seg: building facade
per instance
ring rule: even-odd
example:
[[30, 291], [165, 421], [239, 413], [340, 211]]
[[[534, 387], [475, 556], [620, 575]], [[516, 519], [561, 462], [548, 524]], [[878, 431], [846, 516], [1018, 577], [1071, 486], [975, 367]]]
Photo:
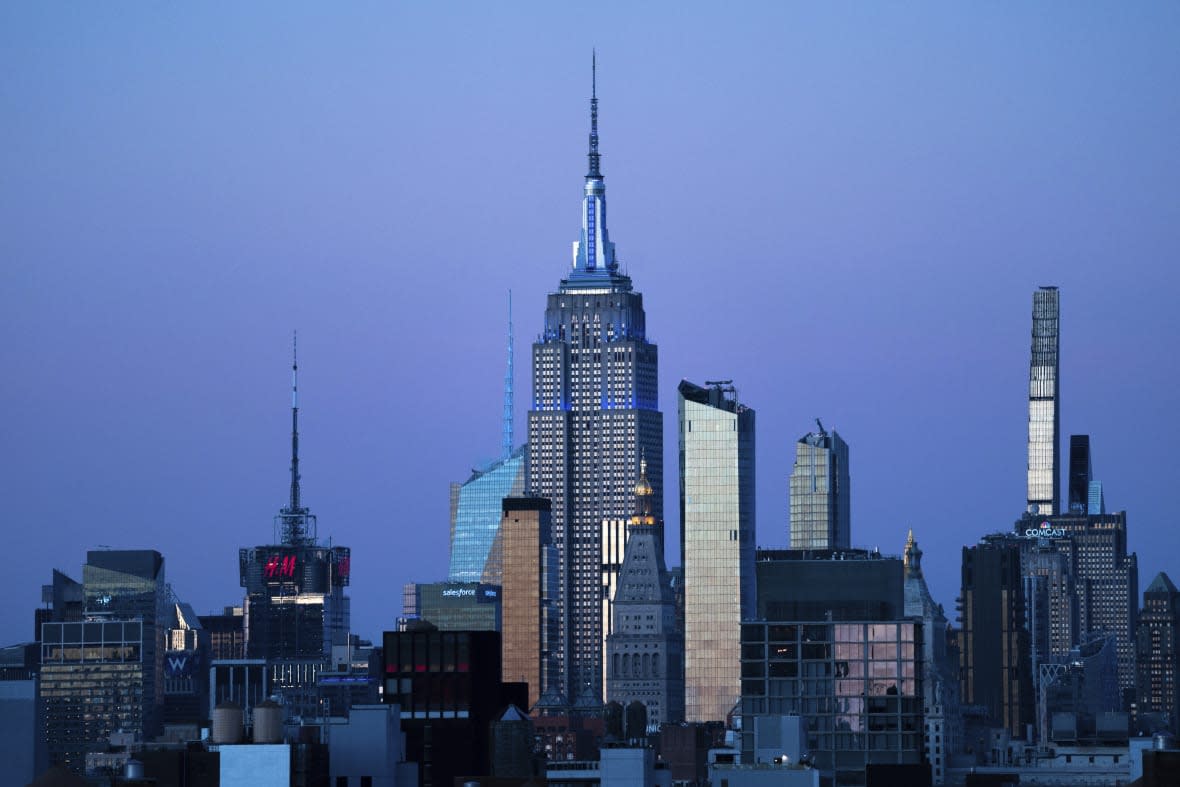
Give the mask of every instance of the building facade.
[[921, 564], [922, 553], [910, 529], [904, 551], [904, 614], [921, 622], [925, 634], [921, 648], [924, 746], [934, 785], [944, 784], [950, 755], [959, 751], [961, 744], [961, 726], [959, 700], [958, 661], [947, 651], [947, 620], [942, 606], [933, 600], [923, 575]]
[[923, 763], [923, 624], [914, 620], [829, 622], [801, 621], [746, 621], [741, 628], [741, 668], [742, 762], [754, 762], [756, 717], [796, 714], [806, 719], [806, 749], [817, 769], [836, 784], [864, 784], [866, 767], [873, 763], [914, 764]]
[[1180, 653], [1180, 592], [1165, 573], [1159, 573], [1144, 592], [1142, 609], [1139, 613], [1137, 635], [1137, 713], [1140, 732], [1155, 732], [1154, 726], [1177, 734], [1180, 709], [1180, 682], [1177, 675]]
[[817, 431], [803, 436], [796, 444], [796, 454], [789, 482], [790, 544], [792, 549], [846, 549], [850, 547], [850, 494], [849, 455], [847, 443], [833, 430], [830, 434], [817, 419]]
[[741, 689], [739, 655], [740, 621], [755, 614], [755, 411], [738, 401], [733, 385], [718, 383], [704, 388], [684, 380], [679, 385], [678, 410], [680, 460], [681, 562], [684, 571], [685, 691], [686, 718], [688, 722], [724, 721], [738, 703]]
[[1070, 648], [1080, 646], [1094, 635], [1113, 635], [1116, 639], [1120, 688], [1129, 693], [1135, 685], [1135, 622], [1137, 610], [1138, 572], [1137, 554], [1128, 551], [1126, 511], [1104, 514], [1064, 514], [1047, 517], [1026, 515], [1016, 522], [1013, 537], [1022, 544], [1026, 574], [1030, 573], [1031, 559], [1039, 552], [1057, 552], [1068, 574], [1056, 591], [1051, 583], [1049, 589], [1054, 599], [1050, 609], [1051, 654], [1059, 657], [1065, 641], [1065, 623], [1067, 616], [1076, 615]]
[[636, 488], [636, 511], [630, 522], [626, 550], [613, 600], [613, 626], [607, 642], [606, 700], [618, 702], [625, 708], [635, 700], [646, 706], [648, 729], [658, 729], [660, 724], [681, 722], [684, 717], [683, 638], [676, 626], [676, 609], [664, 559], [664, 548], [652, 511], [652, 489], [646, 478], [646, 463], [641, 461], [641, 479]]
[[602, 698], [602, 646], [601, 529], [603, 520], [625, 518], [630, 510], [630, 490], [638, 480], [641, 455], [647, 456], [657, 518], [662, 519], [663, 481], [663, 426], [658, 406], [657, 345], [648, 342], [642, 296], [633, 289], [630, 277], [621, 272], [606, 228], [606, 196], [598, 149], [596, 94], [592, 93], [589, 167], [583, 190], [581, 237], [574, 245], [572, 270], [547, 300], [543, 331], [533, 346], [533, 402], [529, 414], [528, 453], [528, 490], [552, 501], [553, 540], [559, 557], [559, 610], [563, 642], [558, 654], [566, 695]]
[[558, 566], [556, 550], [552, 543], [551, 502], [543, 497], [509, 497], [502, 500], [503, 519], [500, 526], [504, 565], [502, 593], [503, 643], [503, 681], [508, 682], [523, 682], [528, 684], [528, 710], [535, 706], [542, 693], [551, 688], [559, 690], [557, 651], [560, 633], [556, 611]]
[[[1006, 541], [986, 542], [963, 548], [959, 638], [961, 703], [982, 708], [991, 725], [1007, 729], [1012, 738], [1026, 739], [1034, 722], [1034, 706], [1030, 636], [1025, 624], [1025, 606], [1020, 546]], [[969, 747], [976, 742], [966, 741]]]
[[507, 497], [518, 497], [524, 494], [528, 447], [522, 446], [506, 456], [481, 469], [473, 470], [470, 478], [463, 484], [451, 484], [451, 524], [449, 581], [500, 585], [503, 579], [503, 554], [499, 530], [502, 517], [501, 501]]
[[163, 721], [165, 636], [167, 601], [163, 556], [153, 550], [101, 550], [88, 552], [83, 571], [81, 621], [46, 620], [41, 627], [41, 667], [39, 693], [41, 733], [50, 764], [62, 764], [81, 775], [86, 771], [86, 753], [104, 745], [110, 734], [120, 729], [142, 740], [157, 734]]
[[477, 583], [454, 582], [408, 583], [403, 590], [403, 604], [409, 595], [413, 593], [413, 606], [403, 606], [403, 617], [408, 621], [412, 619], [428, 622], [440, 631], [500, 631], [502, 624], [502, 595], [500, 586]]
[[1057, 287], [1040, 287], [1033, 295], [1031, 353], [1030, 365], [1027, 487], [1027, 513], [1044, 516], [1058, 513], [1060, 497], [1060, 470], [1059, 447], [1060, 421], [1059, 376], [1059, 292]]

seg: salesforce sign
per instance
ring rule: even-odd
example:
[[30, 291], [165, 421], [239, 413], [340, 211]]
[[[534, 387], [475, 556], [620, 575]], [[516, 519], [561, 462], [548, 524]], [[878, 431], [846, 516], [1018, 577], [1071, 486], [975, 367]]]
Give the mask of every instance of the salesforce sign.
[[1037, 527], [1027, 528], [1024, 532], [1026, 537], [1031, 538], [1051, 538], [1064, 537], [1066, 534], [1066, 529], [1058, 527], [1053, 527], [1049, 521], [1045, 520]]

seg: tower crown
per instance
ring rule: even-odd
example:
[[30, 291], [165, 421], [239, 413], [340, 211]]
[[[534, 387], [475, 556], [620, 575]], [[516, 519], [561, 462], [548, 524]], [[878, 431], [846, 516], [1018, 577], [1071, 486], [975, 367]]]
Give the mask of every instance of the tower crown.
[[598, 119], [598, 100], [596, 94], [596, 54], [592, 54], [592, 95], [590, 101], [590, 127], [588, 157], [588, 171], [585, 177], [582, 216], [581, 238], [573, 244], [573, 278], [611, 278], [617, 273], [618, 265], [615, 256], [614, 244], [610, 242], [606, 224], [606, 204], [604, 180], [601, 170], [601, 156], [599, 150]]

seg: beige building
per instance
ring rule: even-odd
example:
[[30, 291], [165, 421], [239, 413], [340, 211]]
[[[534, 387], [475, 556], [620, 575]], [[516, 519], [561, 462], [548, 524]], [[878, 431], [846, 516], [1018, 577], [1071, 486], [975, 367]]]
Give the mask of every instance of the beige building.
[[555, 558], [551, 542], [551, 505], [549, 499], [528, 497], [507, 497], [503, 499], [500, 538], [502, 544], [503, 566], [501, 597], [502, 635], [502, 679], [507, 682], [527, 681], [529, 688], [529, 709], [534, 706], [547, 685], [544, 667], [551, 645], [549, 633], [557, 627], [550, 601], [553, 596], [546, 584], [551, 584]]
[[706, 389], [683, 380], [679, 387], [679, 425], [681, 509], [681, 545], [685, 592], [685, 666], [686, 718], [687, 722], [724, 721], [740, 699], [740, 621], [755, 614], [754, 554], [755, 550], [755, 522], [754, 499], [755, 459], [754, 410], [738, 403], [735, 390], [730, 383], [709, 383]]

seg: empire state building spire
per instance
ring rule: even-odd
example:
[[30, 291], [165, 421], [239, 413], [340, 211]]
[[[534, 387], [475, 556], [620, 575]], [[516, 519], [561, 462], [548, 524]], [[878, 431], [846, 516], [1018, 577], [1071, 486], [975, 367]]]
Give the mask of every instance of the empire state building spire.
[[604, 275], [614, 274], [618, 267], [615, 257], [614, 244], [609, 241], [606, 223], [606, 204], [604, 180], [601, 171], [601, 157], [599, 151], [598, 122], [598, 102], [596, 94], [596, 54], [592, 54], [592, 73], [591, 122], [588, 157], [589, 167], [584, 188], [581, 237], [573, 246], [573, 266], [575, 277], [579, 274]]

